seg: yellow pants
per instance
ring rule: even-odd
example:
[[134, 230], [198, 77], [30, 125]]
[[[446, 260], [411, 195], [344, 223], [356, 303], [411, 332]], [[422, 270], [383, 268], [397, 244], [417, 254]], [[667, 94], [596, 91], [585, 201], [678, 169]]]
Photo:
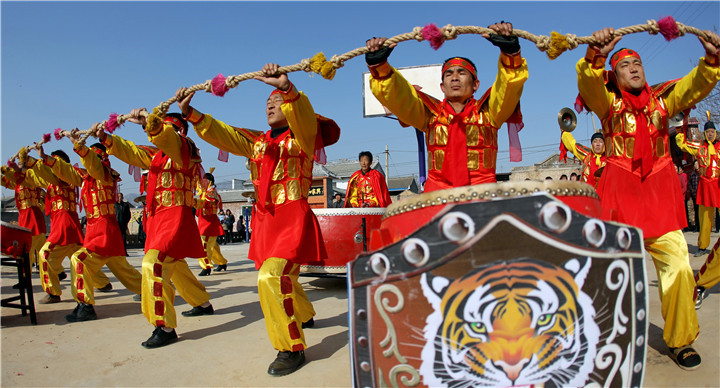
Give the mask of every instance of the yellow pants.
[[720, 281], [720, 259], [717, 258], [720, 254], [720, 237], [716, 242], [706, 261], [699, 271], [695, 275], [695, 280], [697, 285], [707, 289], [712, 287]]
[[150, 249], [144, 256], [142, 264], [142, 312], [151, 324], [158, 327], [176, 328], [177, 324], [174, 306], [175, 288], [185, 301], [193, 307], [202, 305], [210, 300], [210, 296], [206, 291], [205, 287], [200, 283], [190, 270], [185, 259], [177, 260], [162, 253], [155, 249]]
[[[62, 294], [58, 274], [64, 271], [62, 262], [65, 257], [71, 257], [77, 251], [83, 247], [79, 244], [73, 244], [61, 246], [55, 245], [49, 242], [45, 242], [39, 253], [39, 262], [41, 285], [46, 293], [57, 296]], [[101, 271], [99, 270], [95, 276], [95, 288], [101, 288], [107, 286], [110, 282], [109, 278]]]
[[258, 277], [258, 290], [261, 307], [264, 315], [267, 333], [274, 348], [279, 351], [298, 351], [307, 348], [302, 327], [302, 323], [307, 321], [315, 315], [314, 309], [298, 280], [300, 266], [282, 258], [272, 257], [264, 262], [259, 270]]
[[142, 277], [141, 273], [128, 263], [126, 257], [122, 256], [114, 256], [106, 257], [89, 251], [83, 247], [74, 253], [71, 258], [72, 280], [71, 279], [73, 297], [79, 303], [95, 304], [93, 289], [98, 273], [102, 274], [101, 268], [106, 265], [110, 270], [125, 287], [132, 292], [140, 295], [141, 289], [141, 281]]
[[31, 242], [31, 248], [29, 258], [30, 263], [31, 267], [34, 263], [40, 263], [39, 255], [40, 249], [44, 246], [47, 236], [43, 233], [40, 234], [34, 235], [33, 234]]
[[710, 241], [710, 234], [714, 223], [714, 219], [716, 208], [712, 207], [707, 207], [702, 205], [698, 205], [699, 211], [698, 209], [699, 217], [698, 215], [699, 222], [698, 249], [705, 249], [709, 247]]
[[663, 338], [669, 347], [676, 348], [691, 344], [697, 337], [699, 333], [699, 326], [693, 300], [695, 281], [692, 269], [689, 263], [689, 257], [686, 240], [680, 230], [675, 230], [657, 238], [644, 240], [646, 250], [653, 258], [657, 274], [662, 316], [665, 322], [663, 334]]
[[199, 261], [200, 266], [204, 269], [213, 268], [213, 264], [218, 265], [224, 265], [228, 262], [221, 253], [219, 245], [217, 243], [217, 236], [201, 236], [202, 241], [205, 248], [206, 256], [205, 258], [200, 258]]

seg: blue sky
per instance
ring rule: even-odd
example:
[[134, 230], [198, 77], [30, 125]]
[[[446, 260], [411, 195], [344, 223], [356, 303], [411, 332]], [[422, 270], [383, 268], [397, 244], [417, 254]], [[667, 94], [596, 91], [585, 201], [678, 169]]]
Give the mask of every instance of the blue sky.
[[[267, 62], [293, 65], [322, 51], [328, 58], [362, 46], [372, 36], [394, 36], [428, 24], [485, 26], [501, 20], [512, 22], [515, 27], [542, 36], [554, 31], [585, 36], [600, 28], [629, 26], [671, 15], [686, 25], [717, 31], [720, 9], [720, 2], [232, 2], [26, 2], [1, 1], [1, 149], [3, 162], [23, 145], [31, 144], [58, 127], [86, 129], [115, 112], [123, 114], [137, 107], [152, 108], [173, 96], [178, 87], [196, 85], [221, 73], [227, 76], [257, 71]], [[403, 177], [417, 172], [416, 142], [413, 132], [386, 118], [362, 118], [362, 72], [367, 71], [363, 56], [349, 60], [332, 81], [302, 72], [290, 73], [290, 79], [308, 95], [316, 111], [337, 121], [343, 131], [339, 143], [326, 149], [328, 160], [356, 157], [359, 151], [368, 150], [377, 155], [390, 147], [390, 175]], [[557, 150], [560, 138], [556, 113], [563, 107], [573, 105], [577, 93], [575, 64], [585, 53], [584, 45], [551, 61], [530, 42], [521, 39], [522, 55], [527, 59], [530, 73], [521, 101], [525, 127], [520, 134], [525, 160], [510, 164], [506, 125], [500, 130], [498, 172], [539, 162]], [[405, 41], [394, 50], [389, 62], [397, 67], [442, 63], [448, 56], [467, 56], [477, 64], [482, 92], [494, 81], [499, 50], [478, 35], [462, 35], [434, 51], [427, 42]], [[619, 45], [637, 49], [643, 58], [649, 84], [685, 76], [705, 51], [693, 34], [668, 42], [660, 36], [641, 33], [625, 37]], [[267, 130], [264, 108], [270, 87], [256, 80], [247, 80], [221, 98], [199, 91], [192, 103], [197, 109], [235, 126]], [[217, 161], [217, 150], [191, 133], [202, 152], [205, 168], [216, 167], [217, 181], [249, 177], [244, 158], [232, 155], [228, 164]], [[128, 166], [112, 157], [113, 167], [122, 174], [121, 191], [136, 194], [138, 186], [127, 173]], [[140, 127], [129, 122], [115, 133], [139, 144], [149, 144]], [[586, 143], [594, 129], [587, 115], [581, 114], [575, 136]], [[67, 139], [51, 142], [45, 150], [64, 149], [74, 162], [79, 161]]]

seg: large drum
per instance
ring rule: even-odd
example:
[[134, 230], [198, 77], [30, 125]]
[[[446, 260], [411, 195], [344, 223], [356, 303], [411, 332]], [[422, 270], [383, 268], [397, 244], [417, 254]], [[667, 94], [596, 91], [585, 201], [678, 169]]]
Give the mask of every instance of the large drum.
[[300, 271], [306, 274], [328, 274], [345, 275], [347, 270], [347, 263], [354, 259], [359, 254], [368, 250], [368, 238], [371, 230], [379, 229], [382, 218], [385, 213], [385, 208], [324, 208], [322, 209], [312, 209], [318, 220], [329, 259], [323, 261], [313, 262], [301, 266]]
[[348, 263], [350, 347], [354, 387], [396, 386], [458, 387], [463, 386], [525, 386], [549, 384], [553, 386], [642, 386], [648, 330], [647, 310], [648, 306], [642, 235], [639, 229], [599, 219], [599, 204], [592, 188], [586, 184], [547, 182], [484, 185], [433, 192], [391, 205], [381, 226], [393, 241]]
[[485, 206], [491, 206], [490, 202], [522, 197], [533, 196], [540, 194], [548, 194], [561, 201], [575, 211], [593, 217], [600, 217], [601, 211], [599, 198], [593, 187], [583, 182], [547, 180], [543, 181], [528, 181], [495, 183], [461, 187], [435, 191], [418, 195], [393, 203], [387, 208], [386, 215], [382, 222], [380, 229], [372, 232], [370, 249], [376, 249], [399, 240], [413, 232], [428, 222], [440, 212], [449, 205], [470, 202], [485, 202]]
[[32, 240], [32, 232], [30, 229], [6, 222], [0, 222], [1, 249], [3, 254], [15, 256], [30, 252]]

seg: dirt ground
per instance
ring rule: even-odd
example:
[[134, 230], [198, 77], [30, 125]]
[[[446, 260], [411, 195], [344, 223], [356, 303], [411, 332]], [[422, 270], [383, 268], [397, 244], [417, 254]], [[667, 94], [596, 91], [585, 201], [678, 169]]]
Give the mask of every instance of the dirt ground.
[[[345, 279], [300, 277], [317, 312], [315, 328], [305, 330], [308, 347], [306, 353], [307, 363], [295, 373], [284, 377], [271, 377], [265, 371], [276, 354], [268, 340], [257, 296], [255, 267], [247, 258], [248, 244], [222, 245], [223, 254], [229, 259], [228, 271], [200, 278], [212, 296], [215, 315], [189, 318], [178, 315], [178, 342], [162, 348], [149, 350], [139, 345], [152, 334], [153, 328], [141, 314], [139, 302], [133, 301], [132, 294], [107, 270], [115, 290], [108, 293], [96, 293], [98, 320], [71, 324], [63, 319], [75, 306], [67, 279], [63, 284], [62, 303], [48, 305], [36, 304], [39, 325], [32, 326], [28, 317], [22, 317], [17, 309], [1, 308], [2, 387], [73, 387], [77, 386], [168, 387], [182, 386], [195, 387], [347, 387], [352, 385], [348, 340], [347, 305], [347, 290]], [[650, 326], [644, 386], [720, 387], [720, 295], [720, 287], [713, 287], [698, 314], [702, 333], [695, 345], [704, 363], [694, 372], [683, 371], [670, 359], [662, 337], [663, 322], [660, 313], [656, 276], [652, 260], [646, 259], [650, 292]], [[3, 297], [13, 293], [11, 286], [17, 282], [11, 268], [2, 267], [1, 290]], [[693, 268], [698, 270], [706, 258], [693, 258], [697, 233], [686, 233]], [[129, 262], [139, 269], [142, 257], [141, 250], [130, 250]], [[33, 281], [36, 301], [44, 296], [36, 275]], [[181, 299], [176, 298], [177, 312], [191, 308]], [[187, 260], [196, 274], [201, 270], [196, 260]], [[712, 242], [719, 236], [713, 233]]]

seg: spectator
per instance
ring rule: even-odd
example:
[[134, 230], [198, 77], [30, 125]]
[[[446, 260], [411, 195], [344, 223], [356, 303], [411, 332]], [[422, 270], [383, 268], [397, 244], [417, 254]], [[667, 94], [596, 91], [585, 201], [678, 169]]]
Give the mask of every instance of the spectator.
[[343, 202], [341, 194], [337, 193], [335, 193], [334, 198], [331, 203], [329, 207], [330, 208], [343, 208], [344, 206], [344, 202]]
[[698, 214], [699, 210], [697, 200], [697, 194], [700, 176], [699, 173], [699, 164], [696, 160], [693, 164], [693, 167], [688, 175], [688, 192], [689, 198], [692, 202], [694, 216], [691, 231], [695, 232], [699, 232], [699, 221]]
[[235, 218], [233, 214], [230, 209], [226, 209], [224, 224], [225, 225], [224, 230], [225, 228], [226, 236], [225, 243], [232, 242], [232, 235], [233, 227], [235, 224]]
[[227, 233], [225, 221], [225, 214], [223, 210], [221, 209], [222, 210], [218, 210], [218, 217], [221, 225], [223, 229], [224, 233], [222, 236], [218, 236], [217, 240], [218, 244], [221, 244], [226, 243], [227, 235]]
[[115, 211], [115, 215], [119, 225], [123, 242], [125, 249], [125, 254], [127, 257], [127, 243], [128, 225], [131, 219], [131, 215], [130, 206], [128, 202], [124, 200], [124, 196], [121, 192], [118, 195], [118, 201], [114, 205]]

